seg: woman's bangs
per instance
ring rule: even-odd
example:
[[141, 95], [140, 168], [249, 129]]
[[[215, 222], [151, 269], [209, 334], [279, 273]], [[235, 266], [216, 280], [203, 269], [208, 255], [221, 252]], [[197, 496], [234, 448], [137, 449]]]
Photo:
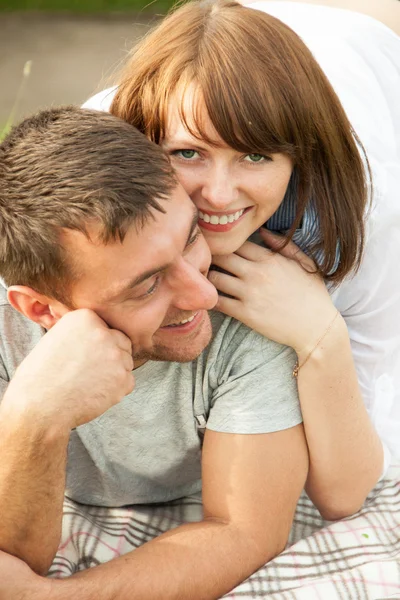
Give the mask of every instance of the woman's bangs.
[[293, 145], [289, 142], [286, 127], [283, 122], [280, 99], [275, 99], [265, 79], [261, 86], [259, 81], [251, 82], [252, 76], [247, 75], [247, 81], [243, 81], [243, 70], [227, 64], [223, 60], [218, 62], [203, 54], [203, 65], [193, 65], [190, 73], [184, 73], [174, 91], [174, 96], [178, 100], [179, 114], [181, 120], [190, 135], [215, 147], [225, 144], [239, 152], [276, 153], [293, 153]]
[[218, 147], [225, 144], [239, 152], [247, 152], [274, 153], [287, 151], [288, 146], [286, 142], [277, 142], [271, 132], [276, 130], [276, 123], [266, 122], [265, 115], [261, 127], [257, 125], [257, 120], [251, 121], [251, 108], [242, 110], [240, 100], [233, 98], [229, 93], [220, 93], [219, 89], [214, 87], [211, 81], [201, 85], [199, 81], [190, 80], [178, 85], [175, 93], [169, 95], [169, 100], [164, 104], [162, 121], [164, 132], [167, 119], [168, 104], [171, 100], [171, 96], [175, 96], [175, 102], [178, 97], [178, 103], [179, 117], [185, 128], [192, 137], [200, 141], [204, 141], [211, 146]]
[[227, 145], [240, 152], [252, 153], [288, 153], [292, 148], [285, 136], [285, 132], [281, 125], [281, 120], [280, 116], [271, 103], [267, 103], [265, 99], [266, 94], [260, 94], [257, 86], [243, 85], [243, 81], [235, 81], [237, 75], [225, 72], [216, 77], [210, 78], [204, 91], [204, 100], [209, 117], [215, 129]]
[[[217, 147], [222, 143], [210, 129], [208, 121], [209, 116], [207, 108], [204, 101], [204, 97], [202, 89], [194, 77], [190, 77], [186, 76], [182, 77], [174, 92], [175, 99], [178, 103], [179, 117], [188, 133], [194, 138], [200, 141], [204, 141], [212, 146]], [[213, 122], [213, 126], [219, 136], [218, 131]]]
[[168, 86], [162, 85], [158, 85], [153, 82], [143, 87], [140, 102], [145, 135], [153, 142], [159, 145], [164, 138], [165, 134], [170, 100], [171, 94], [168, 90]]

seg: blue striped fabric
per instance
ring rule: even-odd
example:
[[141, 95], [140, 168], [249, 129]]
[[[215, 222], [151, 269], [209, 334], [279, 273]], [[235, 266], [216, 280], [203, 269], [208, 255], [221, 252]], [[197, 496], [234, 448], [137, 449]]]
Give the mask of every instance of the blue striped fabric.
[[[310, 255], [309, 247], [319, 241], [320, 236], [318, 215], [312, 201], [310, 201], [304, 213], [300, 228], [296, 230], [292, 238], [293, 242], [297, 244], [303, 252]], [[295, 194], [288, 192], [278, 209], [266, 223], [265, 226], [270, 231], [282, 234], [286, 234], [294, 222], [296, 214], [296, 205]], [[321, 265], [324, 257], [323, 249], [314, 252], [313, 258], [318, 265]], [[330, 273], [331, 274], [335, 272], [339, 264], [340, 258], [339, 244], [337, 244], [336, 259], [334, 266]]]

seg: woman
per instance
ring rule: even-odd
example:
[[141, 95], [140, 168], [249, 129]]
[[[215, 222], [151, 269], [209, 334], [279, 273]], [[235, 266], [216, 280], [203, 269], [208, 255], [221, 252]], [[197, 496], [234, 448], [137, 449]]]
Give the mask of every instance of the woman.
[[[400, 355], [400, 280], [393, 260], [400, 249], [400, 208], [394, 203], [395, 181], [400, 181], [398, 140], [400, 133], [399, 95], [400, 66], [396, 66], [394, 57], [399, 55], [400, 41], [394, 33], [372, 19], [346, 11], [290, 3], [256, 2], [259, 12], [227, 0], [212, 2], [195, 2], [184, 5], [162, 22], [136, 49], [121, 75], [117, 91], [96, 96], [87, 106], [108, 108], [140, 129], [169, 153], [181, 182], [199, 209], [199, 222], [215, 256], [214, 264], [227, 273], [212, 271], [209, 276], [221, 293], [218, 308], [274, 340], [293, 346], [298, 356], [298, 386], [310, 456], [307, 491], [325, 518], [337, 518], [357, 511], [383, 472], [383, 447], [366, 409], [385, 443], [386, 465], [389, 461], [388, 445], [398, 452]], [[261, 238], [270, 250], [244, 241], [265, 223], [269, 230], [281, 232], [281, 237], [262, 230]], [[374, 194], [370, 197], [371, 170], [374, 184]], [[299, 32], [304, 42], [283, 21]], [[329, 81], [340, 96], [344, 111]], [[384, 264], [387, 253], [392, 261]]]

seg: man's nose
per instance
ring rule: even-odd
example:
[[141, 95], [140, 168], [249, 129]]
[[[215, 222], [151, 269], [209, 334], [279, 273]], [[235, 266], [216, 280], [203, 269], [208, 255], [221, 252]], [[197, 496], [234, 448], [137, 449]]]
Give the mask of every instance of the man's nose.
[[223, 211], [227, 210], [237, 201], [238, 195], [237, 187], [229, 168], [219, 165], [215, 165], [207, 171], [206, 175], [207, 179], [204, 184], [202, 190], [202, 198], [207, 202], [208, 206], [204, 206], [205, 209], [208, 208], [218, 211]]
[[216, 289], [207, 278], [207, 269], [202, 272], [199, 268], [182, 258], [182, 262], [179, 266], [179, 275], [174, 286], [174, 307], [184, 311], [209, 310], [213, 308], [217, 302], [218, 296]]

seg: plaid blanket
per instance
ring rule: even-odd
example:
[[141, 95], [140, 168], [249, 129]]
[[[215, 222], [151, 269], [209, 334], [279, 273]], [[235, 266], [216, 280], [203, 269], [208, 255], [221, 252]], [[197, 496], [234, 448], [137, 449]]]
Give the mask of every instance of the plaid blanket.
[[[354, 516], [338, 522], [324, 522], [315, 508], [305, 494], [300, 498], [287, 549], [281, 554], [258, 571], [223, 598], [248, 600], [256, 598], [268, 598], [272, 600], [375, 600], [400, 599], [400, 465], [392, 467], [367, 500], [362, 510]], [[181, 523], [202, 520], [202, 509], [200, 497], [191, 497], [165, 505], [127, 507], [114, 509], [85, 506], [65, 499], [62, 542], [48, 576], [61, 578], [124, 554]]]

